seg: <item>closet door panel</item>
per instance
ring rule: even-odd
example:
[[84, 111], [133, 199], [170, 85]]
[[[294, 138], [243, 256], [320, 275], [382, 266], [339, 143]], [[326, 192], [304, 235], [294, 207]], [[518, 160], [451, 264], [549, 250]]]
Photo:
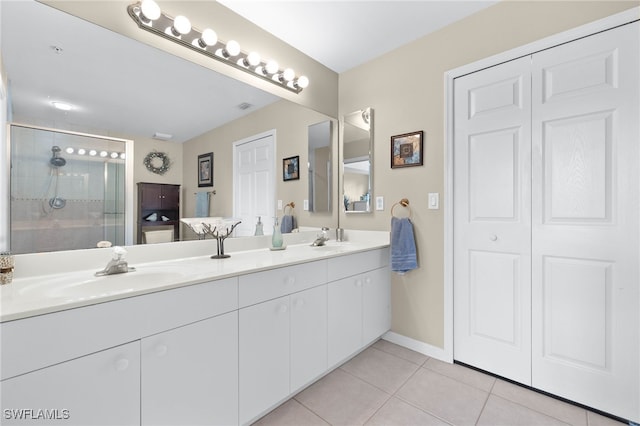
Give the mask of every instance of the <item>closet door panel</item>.
[[533, 145], [532, 236], [532, 383], [535, 387], [637, 422], [640, 417], [639, 368], [640, 351], [639, 280], [639, 186], [640, 134], [638, 120], [640, 28], [636, 22], [533, 55], [532, 141]]
[[454, 202], [454, 359], [461, 361], [523, 383], [530, 383], [530, 175], [530, 58], [523, 58], [460, 78], [455, 81]]

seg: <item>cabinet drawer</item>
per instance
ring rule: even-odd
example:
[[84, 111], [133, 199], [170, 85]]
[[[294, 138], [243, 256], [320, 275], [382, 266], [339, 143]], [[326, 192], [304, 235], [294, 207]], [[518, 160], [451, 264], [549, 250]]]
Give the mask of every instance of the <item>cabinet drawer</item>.
[[241, 308], [258, 303], [307, 289], [327, 282], [327, 260], [322, 260], [313, 262], [240, 276], [239, 279], [239, 304]]
[[384, 248], [334, 258], [328, 259], [328, 281], [330, 282], [382, 267], [389, 265], [389, 248]]
[[169, 290], [48, 314], [7, 322], [0, 324], [0, 334], [2, 346], [1, 379], [11, 377], [111, 347], [237, 309], [237, 277], [221, 280]]

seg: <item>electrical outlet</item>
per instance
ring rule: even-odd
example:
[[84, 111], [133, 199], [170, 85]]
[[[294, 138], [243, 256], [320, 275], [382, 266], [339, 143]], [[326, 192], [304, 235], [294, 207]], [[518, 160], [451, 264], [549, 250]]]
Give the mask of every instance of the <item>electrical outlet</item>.
[[380, 211], [384, 210], [384, 200], [383, 196], [377, 196], [376, 199], [376, 210]]
[[309, 209], [309, 201], [307, 200], [303, 200], [303, 209], [304, 211], [308, 211]]
[[283, 208], [283, 201], [281, 200], [277, 200], [277, 208], [278, 210], [282, 210]]

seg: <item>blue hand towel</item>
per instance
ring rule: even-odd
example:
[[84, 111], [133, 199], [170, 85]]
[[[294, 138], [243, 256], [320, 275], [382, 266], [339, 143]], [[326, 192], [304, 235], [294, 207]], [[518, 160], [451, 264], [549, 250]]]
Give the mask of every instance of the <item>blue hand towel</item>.
[[196, 200], [195, 217], [209, 217], [209, 193], [205, 191], [201, 191], [196, 193]]
[[399, 274], [403, 274], [418, 267], [417, 262], [416, 247], [413, 226], [409, 218], [400, 218], [392, 217], [391, 226], [391, 261], [392, 271], [398, 272]]
[[296, 220], [294, 216], [292, 215], [284, 215], [281, 222], [281, 232], [284, 233], [291, 233], [293, 229], [297, 228]]

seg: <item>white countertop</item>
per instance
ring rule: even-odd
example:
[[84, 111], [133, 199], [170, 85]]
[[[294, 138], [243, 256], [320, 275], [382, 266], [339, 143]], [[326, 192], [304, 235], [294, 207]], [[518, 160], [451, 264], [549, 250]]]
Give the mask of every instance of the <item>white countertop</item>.
[[[220, 279], [301, 263], [389, 246], [389, 232], [369, 231], [344, 231], [348, 241], [343, 242], [329, 241], [325, 246], [317, 247], [309, 246], [315, 234], [301, 235], [285, 234], [285, 244], [289, 244], [285, 250], [273, 251], [268, 248], [270, 238], [262, 238], [234, 241], [225, 252], [232, 257], [224, 259], [211, 259], [211, 254], [215, 254], [215, 241], [184, 242], [127, 247], [132, 256], [127, 256], [130, 265], [136, 268], [135, 272], [98, 277], [93, 274], [107, 264], [111, 253], [105, 249], [82, 250], [59, 253], [27, 255], [16, 260], [16, 277], [11, 284], [0, 286], [0, 322], [8, 321], [160, 291]], [[67, 259], [72, 256], [74, 268], [67, 265], [65, 272], [55, 271], [62, 267], [59, 259]], [[33, 271], [33, 267], [47, 273], [39, 275], [19, 274], [20, 269]], [[149, 261], [149, 256], [157, 255], [158, 260]], [[97, 259], [102, 260], [100, 268], [95, 266]], [[176, 258], [181, 254], [188, 257]], [[233, 245], [238, 251], [231, 251]]]

